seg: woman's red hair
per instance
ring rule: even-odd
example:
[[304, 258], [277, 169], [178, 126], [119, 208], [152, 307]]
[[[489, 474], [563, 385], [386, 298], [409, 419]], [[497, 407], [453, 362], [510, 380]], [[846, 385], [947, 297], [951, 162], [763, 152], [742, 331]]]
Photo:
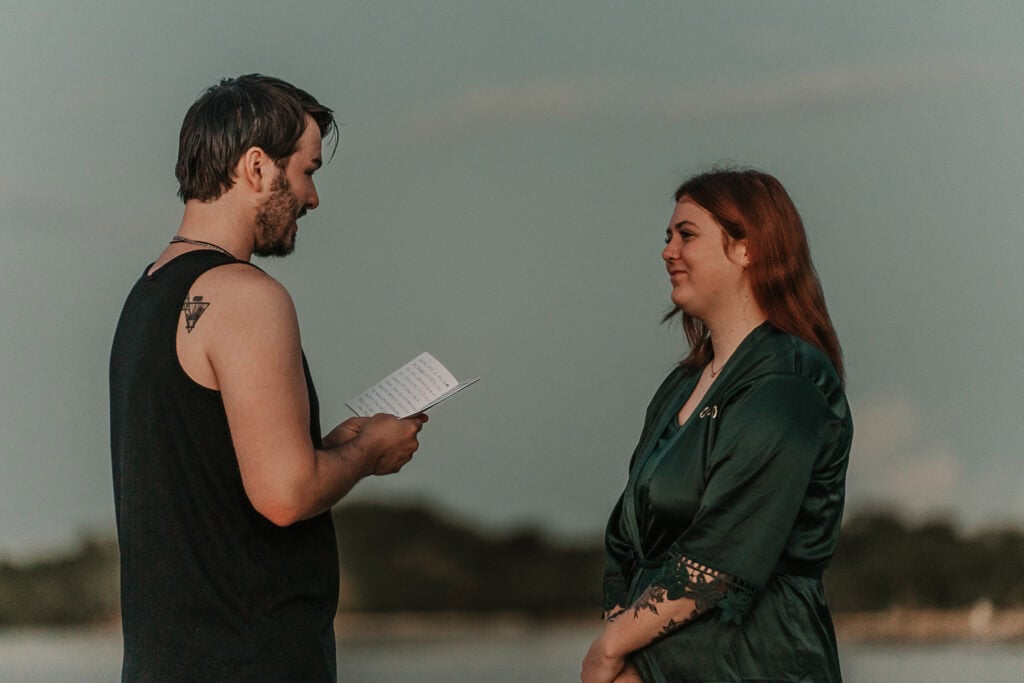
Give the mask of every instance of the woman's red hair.
[[[695, 203], [712, 215], [731, 239], [745, 239], [750, 260], [747, 269], [755, 299], [773, 325], [814, 345], [829, 357], [841, 379], [844, 375], [841, 349], [827, 309], [819, 279], [813, 265], [802, 220], [789, 195], [775, 177], [759, 171], [744, 168], [740, 170], [715, 170], [692, 177], [679, 186], [674, 195], [677, 202], [685, 198]], [[710, 361], [713, 353], [709, 331], [703, 322], [677, 309], [667, 315], [666, 320], [682, 312], [682, 323], [691, 351], [681, 364], [687, 370], [698, 370]]]

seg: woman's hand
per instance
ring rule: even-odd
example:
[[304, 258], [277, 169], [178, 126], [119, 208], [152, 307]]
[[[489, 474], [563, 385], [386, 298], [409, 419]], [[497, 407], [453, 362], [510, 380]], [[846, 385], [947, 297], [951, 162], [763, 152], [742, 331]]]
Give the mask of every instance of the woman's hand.
[[613, 683], [626, 666], [625, 658], [609, 653], [606, 637], [602, 635], [593, 642], [584, 659], [582, 665], [581, 679], [582, 683]]

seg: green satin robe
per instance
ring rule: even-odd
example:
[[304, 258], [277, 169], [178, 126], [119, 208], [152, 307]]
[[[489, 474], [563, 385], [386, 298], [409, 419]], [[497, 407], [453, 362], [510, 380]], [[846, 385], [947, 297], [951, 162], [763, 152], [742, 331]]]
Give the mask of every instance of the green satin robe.
[[842, 383], [827, 357], [814, 347], [765, 323], [746, 336], [688, 420], [679, 428], [675, 418], [697, 383], [698, 374], [675, 369], [657, 391], [649, 406], [641, 438], [632, 458], [626, 488], [613, 511], [606, 532], [605, 610], [625, 606], [627, 619], [636, 600], [651, 586], [668, 598], [691, 597], [706, 612], [630, 656], [646, 682], [807, 681], [830, 683], [841, 679], [835, 636], [820, 577], [834, 554], [842, 515], [852, 423]]

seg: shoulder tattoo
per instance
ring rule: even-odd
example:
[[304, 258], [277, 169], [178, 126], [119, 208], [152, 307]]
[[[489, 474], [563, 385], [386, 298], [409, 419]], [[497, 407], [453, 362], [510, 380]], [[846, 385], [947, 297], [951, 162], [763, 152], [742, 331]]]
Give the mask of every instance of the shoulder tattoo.
[[194, 329], [199, 319], [211, 303], [203, 300], [203, 296], [196, 295], [192, 297], [191, 302], [187, 297], [182, 307], [185, 317], [186, 330], [188, 334]]

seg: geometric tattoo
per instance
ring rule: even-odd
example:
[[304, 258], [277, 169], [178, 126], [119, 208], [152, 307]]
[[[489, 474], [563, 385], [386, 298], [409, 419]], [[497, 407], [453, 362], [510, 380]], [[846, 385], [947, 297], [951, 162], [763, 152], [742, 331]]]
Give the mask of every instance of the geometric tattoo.
[[203, 301], [203, 296], [194, 296], [191, 302], [187, 298], [182, 307], [182, 310], [185, 314], [186, 329], [189, 334], [192, 331], [201, 316], [209, 305], [209, 302]]

